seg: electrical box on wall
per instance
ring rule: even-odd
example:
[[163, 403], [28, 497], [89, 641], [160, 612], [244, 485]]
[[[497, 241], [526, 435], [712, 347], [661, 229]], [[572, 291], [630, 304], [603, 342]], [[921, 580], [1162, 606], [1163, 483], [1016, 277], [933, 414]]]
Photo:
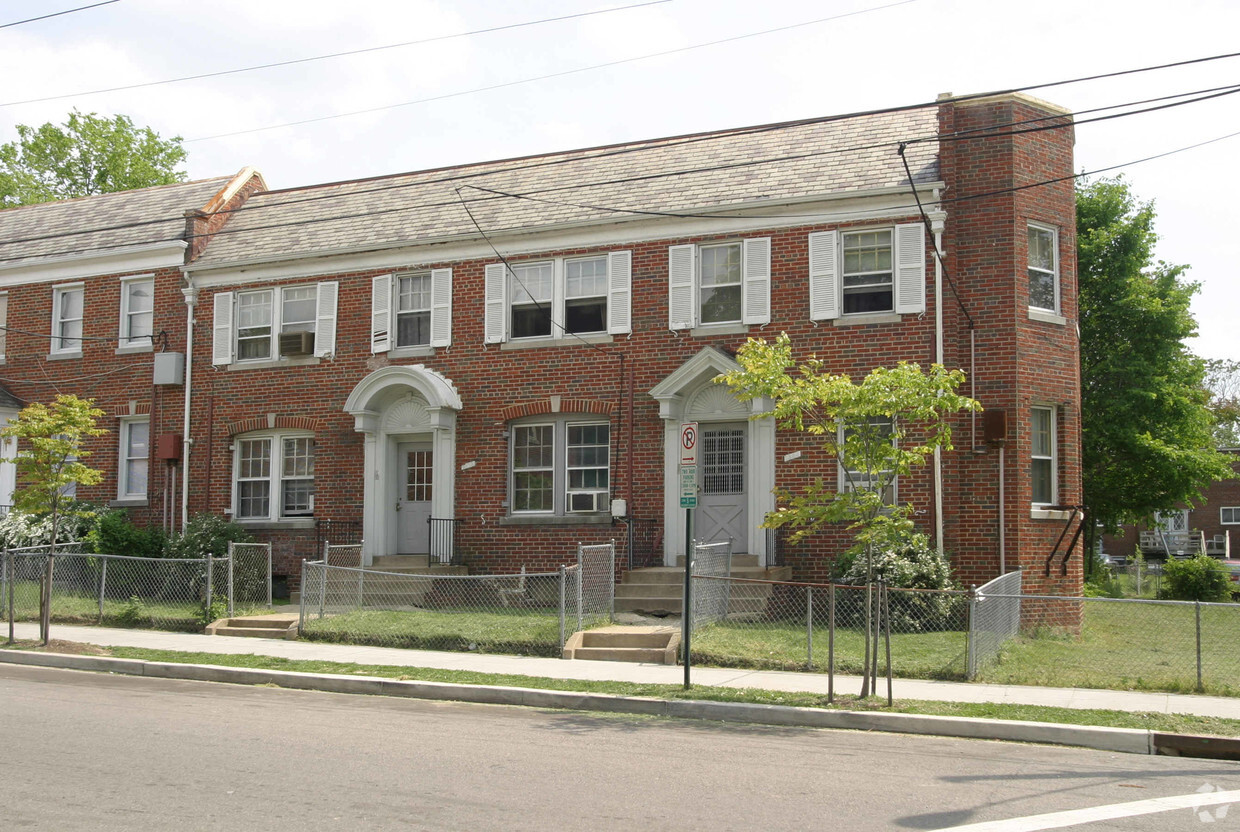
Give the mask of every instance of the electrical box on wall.
[[185, 354], [176, 352], [160, 352], [154, 354], [154, 373], [153, 384], [164, 386], [178, 386], [183, 384], [185, 365]]
[[157, 459], [174, 462], [180, 460], [182, 455], [182, 435], [171, 433], [157, 435], [155, 442], [155, 455]]
[[1008, 427], [1007, 422], [1007, 411], [1002, 409], [992, 409], [983, 412], [983, 440], [990, 444], [1000, 444], [1006, 441]]

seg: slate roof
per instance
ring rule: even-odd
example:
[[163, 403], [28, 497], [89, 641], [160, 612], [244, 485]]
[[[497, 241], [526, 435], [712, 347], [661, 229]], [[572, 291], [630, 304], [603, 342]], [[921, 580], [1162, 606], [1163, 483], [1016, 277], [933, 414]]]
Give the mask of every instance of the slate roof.
[[185, 227], [184, 212], [204, 206], [234, 179], [232, 175], [169, 185], [59, 201], [0, 210], [0, 268], [47, 257], [60, 257], [84, 253], [99, 253], [114, 249], [155, 244], [184, 238]]
[[[621, 207], [643, 211], [672, 212], [851, 191], [907, 186], [907, 178], [895, 147], [898, 141], [935, 135], [938, 109], [931, 106], [905, 111], [780, 124], [645, 141], [254, 194], [196, 261], [199, 267], [391, 248], [452, 237], [477, 237], [477, 230], [460, 202], [463, 195], [481, 228], [489, 234], [568, 223], [632, 219], [641, 215], [607, 209]], [[908, 146], [909, 163], [918, 183], [938, 180], [937, 142], [929, 141]], [[488, 188], [577, 205], [516, 199], [476, 189]]]
[[9, 409], [20, 410], [25, 407], [25, 403], [12, 394], [9, 390], [0, 384], [0, 408]]

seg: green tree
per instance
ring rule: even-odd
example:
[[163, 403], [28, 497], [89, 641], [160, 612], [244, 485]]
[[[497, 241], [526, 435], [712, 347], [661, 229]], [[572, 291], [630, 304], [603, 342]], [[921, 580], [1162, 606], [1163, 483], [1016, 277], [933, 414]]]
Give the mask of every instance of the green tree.
[[[1197, 499], [1209, 483], [1232, 475], [1228, 459], [1214, 448], [1213, 421], [1204, 384], [1206, 364], [1187, 349], [1185, 341], [1197, 332], [1189, 303], [1199, 286], [1183, 278], [1186, 267], [1153, 261], [1155, 211], [1152, 202], [1138, 203], [1123, 178], [1095, 180], [1077, 188], [1078, 269], [1082, 403], [1082, 446], [1084, 498], [1093, 519], [1107, 531]], [[1092, 523], [1087, 532], [1092, 539], [1097, 530]]]
[[[59, 395], [52, 404], [32, 403], [21, 410], [16, 419], [0, 430], [0, 437], [17, 439], [17, 455], [11, 461], [16, 464], [18, 485], [13, 498], [14, 510], [31, 514], [51, 514], [51, 555], [55, 554], [62, 506], [74, 500], [69, 491], [79, 485], [93, 485], [102, 481], [102, 472], [85, 466], [80, 460], [92, 454], [83, 446], [86, 439], [108, 433], [95, 422], [105, 414], [91, 400], [84, 400], [72, 395]], [[51, 592], [54, 557], [48, 556], [40, 600], [41, 637], [46, 646], [49, 638]]]
[[1216, 446], [1220, 448], [1240, 448], [1240, 361], [1225, 359], [1212, 359], [1206, 361], [1206, 372], [1205, 385], [1210, 397], [1209, 407], [1215, 419], [1214, 436]]
[[180, 136], [165, 140], [148, 127], [136, 127], [128, 116], [118, 115], [109, 119], [92, 113], [84, 114], [74, 110], [62, 126], [48, 122], [37, 128], [17, 125], [18, 139], [0, 146], [0, 209], [76, 197], [107, 193], [185, 181], [186, 172], [177, 169], [187, 158]]
[[[926, 461], [936, 448], [951, 450], [950, 414], [981, 409], [976, 401], [956, 393], [965, 373], [935, 365], [927, 372], [915, 363], [901, 362], [892, 368], [876, 368], [858, 384], [847, 376], [828, 372], [824, 362], [812, 355], [796, 368], [789, 337], [782, 333], [773, 344], [751, 338], [738, 352], [737, 359], [742, 369], [723, 375], [723, 379], [743, 400], [768, 399], [773, 403], [771, 412], [780, 426], [816, 436], [844, 473], [843, 488], [818, 478], [799, 493], [779, 491], [779, 508], [764, 519], [765, 528], [794, 528], [792, 539], [797, 540], [829, 524], [845, 523], [855, 537], [854, 551], [864, 559], [867, 585], [875, 580], [874, 552], [901, 540], [911, 540], [914, 534], [910, 505], [895, 505], [890, 498], [895, 481]], [[867, 592], [867, 632], [872, 635], [866, 640], [866, 667], [871, 670], [870, 656], [877, 657], [877, 628], [871, 628], [870, 598]], [[873, 669], [863, 684], [862, 695], [868, 695]]]

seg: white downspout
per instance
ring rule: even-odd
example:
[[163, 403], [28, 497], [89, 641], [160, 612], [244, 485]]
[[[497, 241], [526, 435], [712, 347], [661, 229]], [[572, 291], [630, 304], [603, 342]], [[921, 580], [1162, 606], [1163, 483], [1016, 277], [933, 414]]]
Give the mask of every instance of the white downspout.
[[[943, 220], [937, 219], [931, 224], [934, 233], [935, 261], [935, 363], [944, 364], [943, 314], [942, 310], [943, 294], [942, 290], [943, 274], [941, 255]], [[934, 449], [934, 491], [935, 513], [935, 539], [937, 552], [941, 557], [944, 553], [943, 532], [943, 486], [941, 448], [937, 446]]]
[[189, 466], [192, 438], [190, 433], [193, 354], [195, 328], [195, 311], [198, 291], [187, 273], [186, 278], [188, 286], [182, 290], [187, 308], [185, 381], [183, 431], [181, 500], [181, 532], [185, 533], [189, 520], [189, 499], [190, 487]]

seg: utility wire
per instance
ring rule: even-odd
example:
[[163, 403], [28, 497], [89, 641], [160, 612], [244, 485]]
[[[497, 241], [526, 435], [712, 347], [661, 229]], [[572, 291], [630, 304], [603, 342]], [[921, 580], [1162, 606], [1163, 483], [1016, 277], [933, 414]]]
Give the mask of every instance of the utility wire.
[[329, 115], [188, 139], [184, 143], [191, 143], [249, 134], [390, 110], [522, 85], [646, 60], [790, 30], [909, 4], [919, 0], [900, 0], [887, 4], [764, 30], [657, 52], [505, 82], [413, 100]]
[[[1082, 120], [1071, 120], [1066, 115], [1051, 115], [950, 134], [935, 134], [941, 140], [997, 138], [1045, 129], [1065, 129], [1118, 117], [1141, 114], [1171, 107], [1194, 103], [1240, 92], [1240, 84], [1188, 92], [1083, 110], [1078, 115], [1167, 101], [1174, 103]], [[933, 137], [907, 137], [806, 153], [746, 160], [728, 165], [681, 169], [625, 178], [580, 183], [518, 193], [478, 186], [468, 187], [506, 198], [521, 198], [586, 209], [613, 210], [609, 207], [577, 202], [535, 199], [532, 194], [582, 189], [719, 171], [731, 167], [752, 166], [891, 147], [933, 140]], [[582, 161], [580, 156], [496, 170], [447, 175], [439, 178], [396, 183], [342, 193], [323, 194], [258, 205], [246, 205], [217, 212], [223, 214], [265, 210], [293, 205], [442, 183], [454, 182], [540, 167]], [[374, 216], [455, 205], [456, 199], [344, 214], [238, 229], [223, 228], [210, 237]], [[130, 229], [167, 223], [168, 219], [154, 219], [0, 241], [1, 246], [80, 236], [84, 234]], [[718, 216], [717, 212], [708, 215], [679, 212], [642, 211], [624, 207], [616, 210], [660, 216]], [[659, 145], [644, 145], [640, 150], [675, 146], [675, 142]], [[1028, 124], [1044, 124], [1037, 129], [1011, 129]], [[753, 130], [782, 129], [784, 125], [761, 126]], [[744, 129], [725, 134], [746, 133]], [[721, 134], [712, 134], [710, 138], [721, 138]], [[1, 262], [17, 258], [0, 258]], [[631, 148], [619, 148], [618, 153]], [[1176, 101], [1191, 96], [1199, 97]], [[608, 155], [604, 153], [589, 159]]]
[[412, 46], [482, 34], [491, 33], [543, 24], [667, 3], [672, 0], [649, 0], [626, 6], [614, 7], [474, 30], [416, 40], [250, 66], [160, 80], [1, 103], [0, 108], [109, 93], [257, 71]]
[[75, 8], [9, 23], [4, 24], [0, 24], [0, 29], [38, 21], [86, 10], [118, 2], [120, 0], [104, 0], [104, 1], [85, 6]]

